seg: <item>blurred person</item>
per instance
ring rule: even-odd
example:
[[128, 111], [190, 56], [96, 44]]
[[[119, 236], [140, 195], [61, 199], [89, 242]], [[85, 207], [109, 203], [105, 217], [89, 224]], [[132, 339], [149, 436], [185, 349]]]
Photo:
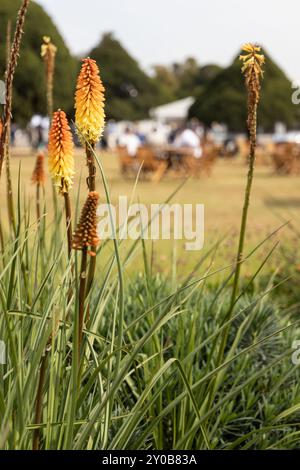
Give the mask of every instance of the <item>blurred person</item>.
[[119, 141], [119, 145], [122, 146], [126, 147], [129, 156], [134, 157], [136, 156], [138, 148], [139, 147], [141, 146], [141, 140], [131, 128], [127, 127], [125, 130], [124, 134], [120, 137]]
[[193, 154], [195, 158], [199, 158], [203, 155], [202, 154], [201, 142], [199, 137], [194, 130], [190, 127], [186, 127], [177, 135], [174, 142], [174, 146], [178, 148], [188, 148], [193, 149]]
[[140, 141], [140, 145], [145, 145], [146, 143], [146, 138], [145, 134], [139, 131], [136, 131], [135, 134], [137, 136]]
[[35, 150], [43, 148], [46, 144], [47, 140], [47, 136], [49, 124], [49, 119], [43, 117], [39, 115], [34, 115], [31, 119], [29, 126], [31, 136], [30, 137], [30, 141], [33, 149]]
[[168, 136], [168, 143], [172, 145], [174, 142], [177, 136], [178, 136], [179, 130], [178, 126], [174, 123], [171, 124], [171, 129]]
[[165, 134], [156, 126], [154, 126], [149, 134], [148, 133], [147, 139], [147, 143], [152, 146], [155, 147], [161, 147], [165, 145], [167, 143]]
[[36, 129], [36, 139], [35, 148], [37, 149], [41, 149], [45, 145], [44, 136], [44, 130], [42, 125], [38, 125]]
[[11, 145], [14, 146], [15, 146], [15, 143], [16, 133], [18, 129], [17, 125], [14, 123], [12, 123], [11, 128], [11, 137], [10, 135]]
[[225, 140], [224, 142], [223, 151], [223, 156], [227, 156], [234, 157], [238, 155], [239, 150], [237, 142], [234, 136], [229, 134]]
[[107, 145], [109, 149], [113, 149], [116, 147], [117, 141], [117, 134], [118, 130], [116, 122], [113, 120], [109, 120], [106, 125], [105, 128], [104, 132], [106, 136], [107, 141]]
[[76, 127], [74, 122], [71, 122], [70, 125], [71, 132], [72, 134], [73, 140], [75, 147], [81, 147], [81, 145]]

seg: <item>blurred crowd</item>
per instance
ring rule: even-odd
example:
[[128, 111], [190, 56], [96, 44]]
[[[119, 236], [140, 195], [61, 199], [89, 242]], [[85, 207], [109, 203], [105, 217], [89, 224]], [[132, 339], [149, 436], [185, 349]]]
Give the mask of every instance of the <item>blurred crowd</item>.
[[[194, 119], [190, 121], [182, 122], [164, 123], [150, 119], [142, 121], [134, 122], [123, 122], [107, 121], [100, 144], [102, 148], [113, 151], [119, 147], [124, 147], [130, 157], [135, 157], [139, 148], [145, 146], [154, 148], [158, 150], [171, 150], [182, 149], [187, 150], [198, 159], [202, 157], [205, 152], [206, 143], [212, 144], [220, 148], [219, 156], [235, 156], [239, 153], [242, 139], [246, 142], [248, 137], [229, 133], [224, 125], [213, 123], [210, 129], [205, 128], [199, 121]], [[49, 118], [41, 116], [34, 115], [24, 130], [13, 122], [11, 126], [11, 145], [18, 147], [29, 147], [35, 150], [46, 148], [48, 142]], [[288, 132], [279, 126], [273, 134], [258, 137], [258, 145], [265, 144], [265, 140], [274, 144], [293, 143], [299, 145], [300, 141], [300, 132]], [[75, 146], [79, 146], [79, 141], [74, 124], [71, 125]]]
[[[117, 136], [114, 143], [120, 146], [126, 147], [129, 156], [135, 157], [139, 147], [146, 145], [157, 148], [165, 148], [169, 146], [176, 148], [186, 148], [191, 149], [196, 158], [200, 158], [202, 154], [202, 149], [201, 140], [203, 136], [203, 131], [202, 127], [189, 124], [178, 127], [171, 126], [168, 133], [164, 127], [160, 127], [157, 125], [153, 125], [149, 132], [144, 134], [140, 132], [133, 126], [129, 126], [125, 127], [124, 132]], [[108, 134], [108, 142], [112, 143], [112, 136]]]
[[[195, 158], [201, 158], [202, 154], [202, 144], [204, 136], [204, 127], [197, 122], [188, 122], [184, 124], [163, 124], [152, 121], [141, 121], [137, 123], [121, 122], [108, 121], [100, 144], [104, 148], [112, 150], [119, 146], [126, 147], [129, 156], [135, 157], [138, 148], [145, 145], [157, 148], [165, 148], [169, 146], [175, 148], [185, 148], [192, 149]], [[11, 145], [26, 147], [30, 146], [34, 150], [40, 149], [47, 146], [49, 126], [49, 118], [38, 116], [33, 116], [26, 128], [22, 130], [14, 123], [11, 128]], [[74, 126], [71, 125], [75, 146], [79, 145], [78, 140]]]

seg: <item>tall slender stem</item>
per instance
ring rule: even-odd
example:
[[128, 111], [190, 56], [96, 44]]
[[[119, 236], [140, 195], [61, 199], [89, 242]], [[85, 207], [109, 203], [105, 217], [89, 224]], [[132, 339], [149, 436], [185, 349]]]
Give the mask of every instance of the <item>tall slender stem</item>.
[[13, 42], [11, 50], [9, 63], [6, 76], [6, 82], [5, 101], [4, 108], [3, 131], [0, 140], [0, 177], [2, 173], [2, 167], [5, 155], [5, 147], [10, 124], [11, 120], [12, 108], [12, 91], [14, 76], [16, 68], [21, 44], [21, 40], [23, 32], [23, 28], [25, 20], [27, 10], [30, 0], [23, 0], [22, 5], [18, 13], [16, 28]]
[[[229, 308], [224, 320], [227, 324], [221, 337], [221, 342], [217, 357], [217, 367], [221, 364], [223, 359], [228, 340], [229, 333], [231, 325], [230, 321], [236, 304], [240, 278], [241, 266], [243, 259], [244, 246], [246, 231], [249, 205], [254, 172], [255, 154], [257, 135], [257, 110], [260, 98], [260, 80], [263, 74], [262, 70], [262, 66], [265, 62], [264, 56], [260, 54], [260, 47], [248, 43], [243, 46], [243, 50], [248, 54], [241, 55], [239, 59], [243, 61], [242, 72], [244, 73], [248, 99], [247, 106], [248, 110], [247, 117], [247, 125], [250, 139], [249, 162], [247, 181], [246, 185], [239, 237], [239, 239], [233, 283]], [[226, 373], [224, 368], [218, 375], [214, 377], [209, 385], [209, 393], [207, 403], [207, 407], [211, 406], [212, 400], [221, 378]]]
[[4, 237], [2, 225], [1, 220], [1, 214], [0, 216], [0, 240], [1, 252], [3, 255], [5, 250], [4, 245], [5, 247], [4, 242]]
[[[93, 152], [95, 147], [94, 144], [88, 145], [90, 144], [86, 143], [86, 152], [89, 175], [87, 180], [88, 184], [89, 191], [96, 191], [96, 165], [95, 158]], [[90, 259], [88, 276], [86, 294], [87, 296], [92, 286], [95, 274], [96, 266], [96, 256], [91, 256]], [[91, 252], [96, 255], [97, 247], [91, 247]]]
[[51, 125], [51, 120], [53, 113], [53, 75], [51, 78], [47, 80], [47, 105], [49, 120], [49, 121]]
[[80, 274], [79, 298], [79, 302], [78, 335], [78, 359], [80, 356], [80, 352], [82, 340], [82, 336], [84, 320], [84, 316], [85, 308], [84, 310], [86, 293], [87, 263], [87, 247], [82, 247], [82, 256]]
[[[14, 233], [16, 232], [16, 228], [14, 208], [13, 197], [13, 192], [11, 175], [10, 162], [10, 140], [11, 124], [9, 119], [7, 126], [7, 133], [5, 145], [5, 157], [6, 179], [7, 203], [8, 207], [8, 211], [9, 223]], [[6, 44], [6, 73], [8, 73], [10, 59], [11, 49], [11, 21], [8, 21], [7, 25]], [[9, 99], [12, 100], [11, 93]], [[12, 93], [12, 90], [9, 91]]]
[[40, 207], [40, 185], [38, 182], [36, 185], [36, 206], [37, 220], [39, 223], [41, 214]]
[[64, 195], [65, 206], [66, 222], [67, 235], [68, 245], [68, 254], [69, 258], [71, 257], [72, 247], [72, 231], [71, 212], [71, 206], [69, 194], [68, 192], [65, 192]]
[[[248, 111], [247, 116], [247, 125], [249, 133], [250, 142], [249, 161], [249, 167], [245, 192], [238, 247], [236, 263], [230, 305], [225, 320], [227, 321], [231, 319], [233, 310], [236, 303], [238, 289], [239, 285], [242, 259], [243, 259], [244, 246], [249, 206], [254, 170], [256, 142], [257, 140], [257, 110], [260, 97], [260, 79], [263, 73], [262, 69], [265, 59], [263, 55], [258, 54], [261, 48], [251, 44], [245, 44], [242, 50], [248, 53], [239, 57], [243, 61], [242, 72], [244, 73], [248, 99], [247, 104]], [[218, 356], [218, 364], [223, 357], [227, 342], [230, 326], [229, 322], [224, 331]]]
[[[44, 384], [46, 372], [48, 354], [49, 352], [47, 348], [46, 349], [43, 356], [41, 362], [39, 374], [39, 379], [37, 393], [36, 401], [35, 418], [35, 424], [41, 424], [42, 414], [43, 391]], [[35, 428], [33, 435], [33, 450], [39, 450], [40, 444], [40, 428]]]
[[92, 149], [94, 150], [94, 144], [91, 144], [91, 147], [87, 142], [86, 144], [86, 151], [87, 163], [89, 174], [87, 181], [89, 190], [90, 192], [96, 190], [96, 167], [94, 155]]
[[[249, 165], [245, 195], [242, 215], [238, 248], [235, 273], [234, 277], [233, 286], [230, 305], [230, 311], [233, 309], [236, 299], [240, 276], [241, 267], [241, 263], [243, 258], [244, 246], [246, 230], [251, 191], [253, 179], [254, 171], [255, 156], [256, 140], [256, 134], [252, 140], [251, 138], [250, 146], [249, 161]], [[255, 114], [256, 116], [256, 109]]]
[[10, 124], [8, 124], [8, 132], [5, 147], [5, 159], [6, 179], [6, 183], [7, 203], [9, 223], [9, 224], [14, 234], [15, 232], [16, 234], [16, 227], [15, 214], [13, 198], [13, 192], [11, 175], [10, 164], [10, 140], [9, 136], [10, 132]]

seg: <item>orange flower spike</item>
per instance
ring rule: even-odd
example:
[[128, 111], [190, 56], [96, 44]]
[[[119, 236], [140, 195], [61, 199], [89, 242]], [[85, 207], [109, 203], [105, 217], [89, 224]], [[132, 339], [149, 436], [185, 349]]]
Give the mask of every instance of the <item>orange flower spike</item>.
[[[98, 192], [94, 191], [90, 192], [82, 210], [80, 219], [75, 232], [73, 236], [73, 249], [77, 250], [81, 250], [86, 247], [95, 247], [99, 245], [100, 241], [97, 232], [97, 208], [99, 197]], [[90, 251], [89, 254], [95, 257], [95, 253]]]
[[100, 140], [104, 127], [105, 120], [104, 103], [105, 99], [104, 94], [105, 89], [100, 78], [98, 67], [95, 60], [88, 58], [82, 60], [82, 66], [78, 78], [75, 97], [75, 106], [76, 114], [75, 119], [79, 137], [84, 145], [86, 141], [92, 145]]
[[45, 182], [46, 178], [44, 167], [44, 161], [45, 157], [43, 153], [41, 152], [37, 155], [35, 167], [33, 172], [31, 180], [33, 184], [37, 184], [43, 186]]
[[60, 193], [68, 193], [73, 184], [74, 168], [74, 162], [73, 151], [74, 149], [72, 135], [65, 112], [60, 110], [59, 110], [53, 114], [52, 123], [49, 134], [49, 142], [48, 146], [49, 158], [49, 168], [52, 178]]

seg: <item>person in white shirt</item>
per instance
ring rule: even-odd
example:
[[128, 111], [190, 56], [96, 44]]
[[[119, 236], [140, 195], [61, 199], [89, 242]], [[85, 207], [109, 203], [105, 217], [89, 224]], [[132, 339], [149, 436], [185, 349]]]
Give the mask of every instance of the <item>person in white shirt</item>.
[[167, 141], [165, 133], [160, 129], [156, 126], [154, 126], [149, 134], [148, 133], [147, 139], [147, 143], [152, 146], [155, 147], [161, 147], [167, 144]]
[[200, 139], [198, 135], [191, 129], [189, 128], [185, 128], [176, 138], [174, 142], [174, 146], [180, 148], [189, 148], [194, 149], [193, 152], [195, 158], [200, 158], [202, 155], [202, 151]]
[[141, 144], [141, 142], [139, 138], [130, 128], [126, 128], [124, 134], [120, 137], [119, 141], [119, 145], [122, 146], [126, 147], [129, 156], [134, 157], [136, 156], [138, 148]]

